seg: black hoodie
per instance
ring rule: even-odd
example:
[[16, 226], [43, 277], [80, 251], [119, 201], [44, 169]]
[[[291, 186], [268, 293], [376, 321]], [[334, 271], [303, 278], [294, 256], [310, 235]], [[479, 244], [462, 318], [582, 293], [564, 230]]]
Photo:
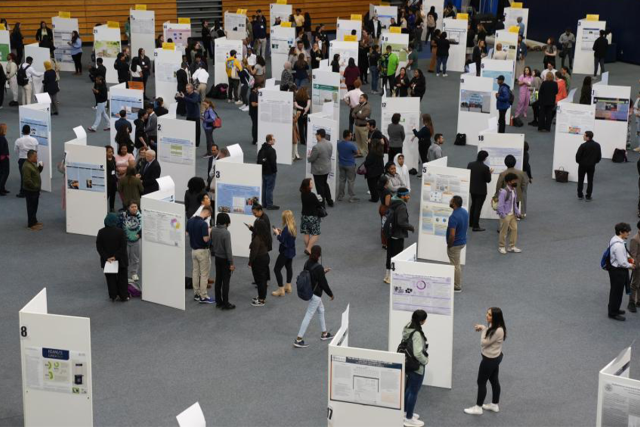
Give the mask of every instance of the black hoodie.
[[393, 231], [391, 237], [398, 239], [403, 239], [408, 237], [408, 231], [415, 231], [414, 227], [409, 222], [409, 218], [407, 209], [406, 204], [401, 198], [394, 197], [391, 201], [390, 209], [394, 211], [395, 219], [393, 226]]

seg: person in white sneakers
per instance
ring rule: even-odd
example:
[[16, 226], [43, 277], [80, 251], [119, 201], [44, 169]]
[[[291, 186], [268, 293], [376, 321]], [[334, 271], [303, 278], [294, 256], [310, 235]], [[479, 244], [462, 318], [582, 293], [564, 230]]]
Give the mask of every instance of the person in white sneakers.
[[406, 368], [405, 395], [405, 417], [403, 425], [406, 427], [419, 427], [424, 426], [424, 422], [419, 420], [419, 415], [414, 412], [414, 408], [417, 401], [418, 394], [422, 385], [428, 361], [428, 343], [421, 327], [426, 323], [427, 313], [423, 310], [417, 310], [413, 312], [411, 322], [404, 327], [402, 335], [402, 344], [405, 344], [407, 352], [412, 351], [406, 354], [407, 359], [411, 358], [413, 363], [418, 366], [418, 370], [409, 370], [408, 364]]
[[[498, 413], [499, 411], [500, 386], [499, 377], [499, 366], [503, 358], [502, 349], [503, 342], [506, 338], [507, 332], [501, 308], [493, 307], [487, 311], [486, 318], [488, 326], [478, 324], [474, 326], [476, 331], [481, 331], [482, 360], [480, 364], [477, 381], [478, 389], [476, 405], [469, 408], [464, 409], [464, 412], [470, 415], [482, 415], [483, 409]], [[487, 393], [486, 381], [488, 380], [491, 383], [493, 395], [491, 404], [483, 404]]]
[[[520, 253], [522, 251], [515, 246], [517, 242], [518, 233], [517, 226], [517, 218], [522, 217], [518, 206], [517, 193], [516, 189], [518, 180], [518, 175], [509, 172], [505, 177], [506, 186], [499, 190], [497, 212], [500, 218], [499, 239], [499, 251], [502, 255], [508, 252]], [[509, 247], [505, 249], [507, 233], [510, 230], [510, 236]]]

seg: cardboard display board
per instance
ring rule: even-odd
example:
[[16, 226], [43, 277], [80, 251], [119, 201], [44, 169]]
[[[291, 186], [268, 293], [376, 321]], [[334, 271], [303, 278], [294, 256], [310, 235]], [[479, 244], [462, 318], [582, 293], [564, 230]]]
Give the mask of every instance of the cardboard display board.
[[336, 40], [341, 41], [345, 41], [344, 36], [352, 36], [352, 30], [356, 30], [356, 40], [360, 41], [362, 34], [362, 21], [358, 20], [341, 19], [337, 19], [336, 30]]
[[0, 30], [0, 64], [6, 69], [7, 59], [10, 52], [11, 54], [10, 36], [10, 32], [5, 30]]
[[38, 161], [43, 162], [43, 169], [41, 173], [41, 189], [48, 192], [52, 192], [52, 173], [53, 169], [52, 160], [52, 149], [51, 120], [50, 103], [39, 103], [19, 106], [19, 129], [22, 129], [24, 125], [29, 125], [31, 129], [31, 136], [35, 138], [38, 142]]
[[[306, 158], [308, 159], [313, 148], [317, 145], [316, 132], [320, 129], [324, 129], [326, 133], [325, 139], [331, 143], [332, 147], [331, 170], [327, 182], [330, 188], [331, 194], [334, 199], [337, 197], [337, 182], [338, 178], [337, 171], [337, 142], [340, 138], [338, 123], [329, 115], [322, 113], [308, 114], [307, 137], [307, 153]], [[306, 161], [306, 177], [313, 178], [311, 171], [311, 164]]]
[[279, 80], [284, 69], [284, 65], [288, 58], [289, 49], [295, 45], [295, 28], [291, 27], [286, 27], [276, 26], [271, 28], [270, 32], [271, 72], [271, 76], [276, 79]]
[[378, 16], [378, 20], [380, 21], [382, 32], [390, 28], [391, 18], [398, 22], [398, 10], [397, 6], [386, 6], [378, 5], [373, 7], [374, 13]]
[[115, 123], [120, 117], [119, 112], [124, 109], [127, 113], [126, 117], [132, 127], [131, 139], [134, 140], [134, 135], [135, 127], [134, 122], [137, 118], [138, 111], [144, 107], [143, 91], [135, 89], [127, 89], [126, 82], [110, 87], [108, 92], [110, 125], [110, 143], [116, 153], [118, 148], [115, 139], [117, 132], [115, 128]]
[[335, 73], [330, 70], [314, 69], [312, 75], [312, 99], [311, 112], [314, 113], [322, 112], [325, 104], [330, 102], [333, 106], [333, 119], [339, 123], [341, 102], [340, 93], [340, 73]]
[[[388, 137], [388, 127], [391, 122], [393, 114], [397, 113], [401, 114], [400, 124], [404, 127], [405, 137], [403, 144], [402, 152], [405, 157], [405, 164], [409, 170], [414, 169], [418, 172], [421, 168], [418, 147], [418, 139], [413, 137], [413, 129], [419, 130], [422, 126], [421, 121], [420, 102], [420, 98], [416, 97], [394, 98], [389, 98], [385, 96], [381, 101], [381, 119], [379, 127], [383, 134]], [[391, 157], [388, 161], [394, 161]]]
[[523, 38], [526, 40], [528, 31], [528, 21], [529, 9], [525, 8], [517, 8], [505, 7], [504, 10], [505, 19], [504, 20], [504, 28], [508, 30], [510, 27], [518, 25], [517, 20], [518, 17], [522, 17], [522, 22], [525, 26]]
[[262, 203], [262, 165], [239, 163], [228, 158], [217, 160], [215, 173], [216, 183], [216, 215], [221, 212], [229, 214], [231, 221], [228, 229], [231, 234], [232, 250], [234, 256], [248, 257], [251, 240], [251, 232], [246, 225], [253, 226], [255, 219], [251, 211], [252, 199], [256, 196]]
[[613, 426], [632, 426], [637, 422], [638, 418], [637, 409], [640, 404], [640, 381], [630, 378], [631, 354], [631, 346], [622, 351], [619, 355], [599, 372], [597, 417], [596, 424], [597, 427]]
[[551, 172], [553, 180], [555, 177], [554, 171], [560, 169], [569, 172], [569, 181], [577, 182], [578, 165], [575, 160], [575, 156], [579, 147], [584, 141], [583, 136], [586, 131], [593, 131], [595, 134], [595, 105], [586, 105], [561, 102], [558, 105], [556, 111], [556, 121], [554, 145], [553, 164]]
[[156, 97], [162, 97], [166, 105], [173, 101], [177, 90], [177, 82], [176, 73], [180, 68], [182, 57], [182, 52], [175, 50], [160, 49], [154, 49], [154, 71]]
[[72, 39], [72, 31], [79, 31], [78, 19], [74, 18], [63, 18], [56, 16], [51, 18], [54, 38], [54, 44], [56, 48], [54, 52], [55, 59], [59, 66], [61, 71], [75, 71], [75, 67], [71, 53], [71, 46], [67, 43], [70, 43]]
[[630, 105], [631, 89], [629, 86], [609, 86], [598, 84], [592, 86], [592, 105], [595, 105], [595, 122], [594, 139], [600, 143], [602, 152], [602, 158], [611, 159], [615, 149], [620, 149], [624, 150], [626, 148], [629, 114], [630, 109], [634, 106]]
[[242, 40], [247, 38], [247, 17], [245, 14], [233, 13], [227, 11], [224, 14], [224, 29], [227, 39], [234, 40]]
[[441, 0], [425, 0], [422, 4], [422, 8], [424, 15], [425, 26], [425, 30], [424, 34], [426, 34], [426, 17], [432, 6], [434, 7], [437, 14], [438, 18], [436, 22], [436, 29], [442, 30], [443, 24], [444, 2]]
[[[392, 52], [398, 56], [399, 61], [396, 75], [400, 73], [400, 68], [405, 67], [408, 61], [408, 54], [409, 34], [388, 33], [388, 32], [381, 35], [381, 47], [380, 52], [386, 52], [387, 45], [392, 47]], [[407, 70], [407, 75], [410, 79], [414, 77]]]
[[214, 75], [214, 84], [228, 84], [228, 79], [226, 71], [226, 61], [229, 56], [229, 52], [232, 50], [236, 50], [236, 57], [241, 63], [243, 58], [243, 45], [242, 40], [231, 40], [224, 37], [214, 39], [215, 46]]
[[[39, 72], [44, 73], [45, 69], [44, 66], [44, 62], [50, 60], [50, 50], [47, 48], [43, 48], [39, 47], [38, 43], [34, 43], [25, 46], [24, 58], [31, 56], [33, 59], [32, 65], [33, 69]], [[42, 92], [42, 88], [38, 87], [39, 88], [34, 88], [34, 93], [38, 93]]]
[[280, 16], [281, 22], [288, 22], [289, 16], [292, 15], [292, 5], [286, 4], [280, 4], [274, 3], [270, 5], [270, 17], [269, 19], [270, 27], [274, 26], [276, 18]]
[[415, 243], [392, 259], [389, 311], [388, 349], [395, 352], [401, 341], [403, 328], [410, 322], [412, 314], [415, 310], [422, 309], [428, 313], [428, 318], [423, 330], [429, 343], [429, 361], [423, 383], [425, 385], [452, 389], [454, 297], [454, 266], [430, 263], [417, 262], [417, 246]]
[[447, 37], [451, 44], [449, 51], [449, 56], [447, 64], [447, 71], [464, 72], [464, 70], [466, 59], [466, 50], [467, 28], [468, 20], [460, 19], [444, 18], [443, 21], [443, 27], [442, 31], [447, 33]]
[[485, 77], [480, 77], [470, 74], [462, 74], [460, 77], [460, 88], [458, 110], [457, 133], [466, 134], [468, 145], [477, 145], [478, 136], [481, 131], [487, 128], [489, 119], [493, 116], [497, 115], [496, 109], [495, 92], [493, 92], [493, 79]]
[[136, 56], [139, 48], [143, 48], [148, 56], [155, 50], [155, 12], [151, 10], [140, 10], [130, 9], [130, 43], [132, 55]]
[[162, 168], [162, 176], [171, 176], [175, 183], [176, 195], [176, 200], [180, 202], [184, 202], [184, 193], [187, 189], [187, 185], [189, 180], [196, 175], [196, 157], [195, 134], [196, 136], [195, 122], [185, 121], [163, 116], [157, 118], [157, 156]]
[[170, 38], [175, 45], [175, 49], [181, 52], [184, 52], [187, 46], [189, 39], [192, 35], [191, 24], [172, 23], [168, 21], [163, 24], [163, 34], [165, 42], [169, 42]]
[[[594, 53], [592, 49], [594, 41], [599, 37], [599, 31], [606, 28], [606, 21], [593, 21], [582, 19], [577, 23], [575, 50], [573, 68], [573, 73], [578, 74], [583, 74], [592, 75], [594, 70]], [[599, 66], [598, 74], [602, 72]]]
[[507, 52], [507, 60], [516, 60], [517, 55], [518, 41], [518, 33], [509, 32], [507, 28], [502, 30], [498, 30], [495, 32], [494, 45], [494, 54], [495, 52], [495, 48], [499, 42], [502, 46], [502, 51]]
[[118, 54], [122, 51], [121, 46], [121, 36], [119, 28], [110, 28], [106, 25], [101, 25], [93, 29], [94, 41], [94, 49], [96, 58], [102, 58], [104, 67], [106, 68], [106, 83], [117, 84], [118, 80], [117, 70], [113, 67]]
[[277, 163], [280, 164], [292, 165], [292, 154], [293, 114], [293, 93], [280, 91], [278, 87], [266, 89], [260, 89], [258, 93], [258, 143], [255, 149], [258, 151], [266, 140], [266, 135], [271, 134], [277, 139], [274, 148], [277, 154]]
[[63, 427], [93, 427], [92, 364], [90, 318], [48, 314], [47, 289], [43, 288], [19, 313], [19, 325], [22, 372], [22, 388], [24, 423], [25, 427], [38, 426]]

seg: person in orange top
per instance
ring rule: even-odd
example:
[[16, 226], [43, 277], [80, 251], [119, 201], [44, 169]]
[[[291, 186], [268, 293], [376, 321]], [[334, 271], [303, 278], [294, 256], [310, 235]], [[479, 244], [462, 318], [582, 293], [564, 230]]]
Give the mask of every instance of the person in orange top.
[[556, 96], [556, 104], [567, 97], [568, 96], [567, 91], [567, 85], [566, 81], [564, 77], [560, 71], [557, 71], [555, 75], [557, 84], [558, 86], [558, 92]]

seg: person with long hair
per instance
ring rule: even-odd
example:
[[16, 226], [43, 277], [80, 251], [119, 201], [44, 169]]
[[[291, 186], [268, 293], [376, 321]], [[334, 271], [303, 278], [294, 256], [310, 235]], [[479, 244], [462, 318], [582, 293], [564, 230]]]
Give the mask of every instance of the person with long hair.
[[543, 60], [544, 68], [547, 68], [547, 64], [551, 63], [555, 69], [556, 65], [556, 58], [558, 54], [558, 50], [553, 37], [550, 37], [547, 42], [543, 50], [544, 56]]
[[384, 145], [381, 139], [371, 139], [371, 148], [365, 159], [364, 164], [366, 171], [365, 175], [370, 193], [370, 197], [369, 201], [373, 203], [377, 203], [379, 199], [378, 186], [378, 181], [384, 172]]
[[[556, 104], [567, 97], [568, 96], [567, 91], [567, 82], [564, 77], [561, 71], [556, 71], [555, 75], [556, 77], [556, 81], [558, 88], [558, 92], [556, 96]], [[554, 114], [555, 116], [555, 111]]]
[[304, 53], [300, 53], [297, 58], [293, 66], [294, 76], [296, 87], [300, 88], [310, 79], [308, 74], [310, 66], [306, 60]]
[[410, 80], [407, 74], [405, 67], [401, 67], [399, 73], [395, 78], [394, 84], [396, 97], [406, 97], [410, 94], [408, 94], [410, 84]]
[[70, 53], [72, 57], [74, 64], [75, 71], [74, 75], [82, 75], [82, 65], [81, 61], [82, 53], [82, 41], [79, 35], [78, 31], [72, 31], [71, 41], [68, 42], [68, 44], [71, 48]]
[[434, 73], [436, 68], [437, 60], [437, 42], [441, 34], [441, 30], [437, 29], [432, 33], [431, 40], [431, 58], [428, 70], [428, 73]]
[[299, 141], [302, 145], [306, 145], [307, 135], [307, 128], [308, 116], [311, 106], [311, 102], [306, 87], [300, 87], [295, 93], [294, 100], [294, 106], [297, 118], [297, 124], [299, 136]]
[[256, 63], [253, 67], [254, 74], [253, 72], [255, 83], [254, 81], [254, 86], [260, 88], [264, 87], [266, 79], [266, 63], [264, 57], [260, 55], [256, 56]]
[[142, 182], [136, 175], [136, 170], [134, 166], [128, 165], [125, 176], [118, 181], [117, 188], [118, 192], [121, 196], [122, 202], [125, 209], [132, 203], [135, 203], [139, 208], [141, 196], [144, 189]]
[[[479, 324], [475, 324], [475, 330], [481, 333], [481, 348], [482, 360], [480, 364], [477, 381], [478, 389], [476, 405], [465, 409], [464, 412], [470, 415], [482, 415], [483, 409], [498, 413], [499, 411], [499, 402], [501, 389], [499, 379], [499, 366], [503, 358], [502, 349], [503, 341], [506, 340], [507, 332], [503, 315], [501, 309], [497, 307], [492, 307], [487, 311], [486, 316], [487, 326]], [[487, 393], [486, 384], [487, 380], [491, 383], [493, 395], [491, 404], [483, 404]]]
[[359, 67], [355, 63], [354, 58], [349, 58], [347, 67], [345, 69], [343, 75], [344, 75], [345, 83], [348, 91], [355, 89], [355, 84], [356, 80], [360, 79], [360, 71]]
[[324, 314], [324, 306], [321, 299], [323, 292], [327, 293], [333, 302], [334, 296], [327, 282], [326, 275], [332, 269], [324, 267], [321, 263], [322, 250], [320, 246], [314, 245], [311, 249], [308, 260], [303, 269], [309, 271], [313, 293], [308, 305], [306, 313], [297, 336], [293, 344], [295, 348], [304, 348], [308, 347], [304, 340], [304, 336], [311, 320], [317, 311], [318, 312], [321, 329], [321, 334], [320, 339], [324, 341], [332, 339], [332, 334], [327, 331]]
[[391, 204], [391, 199], [393, 196], [393, 194], [389, 188], [389, 177], [383, 174], [379, 179], [377, 185], [377, 193], [380, 199], [379, 212], [381, 228], [381, 240], [382, 248], [386, 250], [387, 248], [387, 238], [384, 232], [383, 227], [389, 213], [389, 208]]
[[410, 356], [418, 362], [418, 370], [412, 370], [405, 369], [406, 378], [405, 385], [405, 413], [404, 426], [411, 427], [421, 427], [425, 423], [419, 420], [419, 415], [414, 413], [414, 410], [418, 395], [422, 385], [428, 361], [428, 342], [422, 328], [427, 319], [427, 313], [420, 309], [413, 312], [411, 320], [404, 328], [402, 334], [402, 341], [406, 342], [409, 351], [409, 342], [411, 352]]
[[337, 73], [341, 72], [340, 71], [340, 54], [336, 53], [335, 55], [334, 53], [333, 59], [331, 63], [332, 72]]
[[[539, 94], [539, 90], [542, 84], [541, 72], [537, 69], [534, 69], [532, 74], [531, 89], [530, 99], [530, 103], [534, 117], [532, 122], [529, 122], [529, 125], [534, 126], [538, 126], [539, 114], [540, 110], [539, 107], [540, 105], [538, 101]], [[589, 89], [589, 97], [591, 93]]]
[[15, 49], [16, 53], [16, 64], [21, 65], [24, 54], [24, 38], [21, 32], [21, 24], [18, 22], [16, 22], [10, 36], [11, 48]]
[[391, 122], [388, 126], [387, 130], [387, 134], [389, 138], [389, 158], [393, 159], [395, 155], [402, 152], [405, 135], [404, 126], [400, 124], [401, 117], [401, 113], [394, 113], [391, 118]]
[[127, 170], [130, 166], [133, 167], [135, 166], [135, 157], [128, 150], [127, 146], [123, 144], [123, 145], [118, 146], [118, 151], [115, 156], [116, 168], [116, 175], [118, 180], [124, 177]]
[[104, 222], [105, 227], [99, 230], [96, 239], [96, 248], [100, 257], [101, 267], [104, 269], [106, 262], [118, 262], [118, 272], [115, 274], [105, 274], [108, 287], [109, 298], [113, 301], [119, 301], [124, 302], [129, 300], [129, 296], [127, 279], [128, 271], [128, 258], [125, 231], [119, 227], [119, 219], [117, 214], [111, 212], [106, 215]]
[[[431, 116], [425, 113], [421, 116], [423, 127], [418, 131], [415, 129], [412, 130], [414, 135], [412, 138], [412, 142], [416, 138], [418, 138], [418, 147], [421, 165], [428, 161], [428, 153], [431, 143], [431, 138], [434, 133], [434, 129]], [[417, 177], [422, 177], [421, 169]]]
[[591, 105], [592, 99], [592, 76], [585, 76], [581, 89], [579, 101], [579, 104], [586, 105]]
[[531, 67], [525, 66], [523, 74], [518, 77], [517, 83], [519, 86], [519, 92], [518, 103], [517, 108], [515, 114], [515, 118], [519, 118], [521, 116], [525, 118], [527, 117], [527, 112], [530, 100], [531, 93], [531, 89], [533, 78]]
[[207, 147], [206, 155], [202, 156], [208, 158], [213, 156], [212, 149], [214, 144], [213, 133], [215, 129], [214, 125], [216, 120], [218, 116], [215, 110], [215, 106], [213, 102], [209, 99], [205, 99], [203, 102], [204, 109], [202, 126], [205, 132]]
[[188, 182], [184, 197], [184, 201], [186, 216], [187, 219], [192, 217], [199, 208], [201, 204], [198, 200], [202, 194], [206, 194], [206, 185], [204, 179], [200, 177], [194, 176]]
[[409, 88], [411, 92], [411, 97], [419, 97], [421, 102], [426, 90], [426, 79], [421, 69], [415, 69], [413, 76], [409, 84]]
[[311, 178], [306, 178], [302, 180], [300, 188], [302, 207], [300, 231], [304, 236], [305, 250], [305, 254], [309, 255], [311, 249], [318, 240], [321, 233], [321, 219], [318, 215], [318, 210], [322, 205], [316, 194], [312, 192], [313, 182]]
[[[295, 246], [295, 241], [297, 234], [295, 219], [292, 210], [285, 210], [282, 214], [282, 229], [273, 227], [274, 234], [280, 243], [279, 248], [279, 254], [275, 264], [274, 271], [278, 285], [278, 290], [271, 293], [274, 296], [279, 297], [292, 292], [291, 282], [293, 277], [292, 262], [296, 255]], [[281, 271], [284, 266], [286, 269], [286, 285], [283, 285], [283, 279]]]
[[265, 306], [267, 289], [267, 283], [270, 279], [269, 264], [270, 264], [269, 249], [269, 245], [271, 240], [269, 227], [265, 221], [255, 221], [253, 228], [253, 236], [250, 246], [249, 265], [251, 268], [254, 280], [257, 285], [258, 296], [252, 300], [252, 306], [257, 307]]
[[46, 25], [45, 21], [41, 21], [38, 29], [35, 36], [36, 41], [39, 43], [39, 47], [47, 48], [50, 49], [50, 54], [53, 55], [54, 48], [54, 42], [53, 31]]
[[117, 182], [118, 180], [115, 173], [116, 169], [116, 162], [114, 156], [114, 148], [110, 145], [105, 146], [106, 152], [107, 185], [107, 196], [108, 200], [109, 212], [113, 212], [115, 209], [115, 199], [117, 187]]

